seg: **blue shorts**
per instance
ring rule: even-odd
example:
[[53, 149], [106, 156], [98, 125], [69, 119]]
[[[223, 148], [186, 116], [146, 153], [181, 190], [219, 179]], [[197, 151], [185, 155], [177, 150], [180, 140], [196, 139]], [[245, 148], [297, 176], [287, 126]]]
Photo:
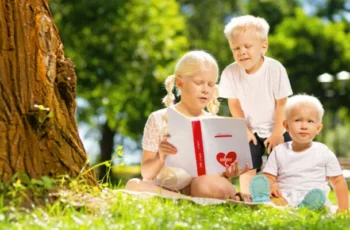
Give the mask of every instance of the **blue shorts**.
[[[257, 133], [254, 133], [255, 136], [257, 140], [257, 145], [254, 145], [253, 141], [252, 140], [249, 144], [252, 158], [253, 168], [253, 169], [257, 169], [258, 173], [261, 169], [261, 167], [263, 163], [262, 156], [267, 152], [267, 148], [264, 145], [264, 141], [268, 138], [262, 138], [257, 135]], [[284, 139], [284, 143], [285, 142], [291, 141], [291, 138], [288, 132], [286, 132], [283, 135]]]

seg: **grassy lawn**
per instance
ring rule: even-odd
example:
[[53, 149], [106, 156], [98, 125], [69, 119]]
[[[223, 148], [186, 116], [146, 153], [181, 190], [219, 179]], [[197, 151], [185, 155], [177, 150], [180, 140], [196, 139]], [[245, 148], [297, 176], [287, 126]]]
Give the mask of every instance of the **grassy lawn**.
[[[106, 187], [102, 190], [85, 186], [80, 182], [74, 180], [68, 185], [69, 190], [63, 190], [51, 194], [56, 197], [55, 202], [48, 203], [46, 198], [39, 206], [33, 206], [30, 210], [18, 207], [16, 196], [5, 205], [5, 196], [12, 197], [14, 190], [8, 190], [7, 195], [0, 193], [0, 229], [82, 229], [158, 229], [262, 229], [350, 229], [350, 215], [342, 214], [330, 214], [325, 210], [313, 211], [306, 209], [277, 208], [264, 206], [245, 207], [241, 205], [228, 204], [210, 205], [202, 206], [186, 200], [177, 200], [154, 197], [142, 197], [131, 195], [118, 191], [122, 186], [110, 188]], [[40, 184], [38, 181], [34, 181], [36, 185], [40, 185], [43, 189], [50, 181]], [[15, 191], [23, 191], [21, 186], [15, 182]], [[329, 197], [335, 201], [333, 192]]]
[[101, 192], [94, 192], [93, 196], [84, 198], [78, 194], [68, 194], [62, 200], [51, 205], [45, 205], [41, 207], [37, 207], [30, 211], [9, 207], [1, 206], [0, 219], [0, 229], [333, 229], [350, 229], [350, 217], [345, 215], [330, 215], [324, 210], [315, 212], [305, 209], [280, 209], [262, 206], [253, 208], [229, 204], [203, 206], [195, 204], [189, 201], [157, 198], [140, 198], [110, 189], [106, 189]]

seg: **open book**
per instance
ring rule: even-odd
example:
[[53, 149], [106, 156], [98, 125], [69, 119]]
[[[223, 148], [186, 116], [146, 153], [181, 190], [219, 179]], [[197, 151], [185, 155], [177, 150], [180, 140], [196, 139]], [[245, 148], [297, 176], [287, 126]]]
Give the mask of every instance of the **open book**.
[[212, 116], [196, 118], [190, 118], [183, 115], [171, 107], [168, 110], [168, 132], [171, 136], [167, 141], [177, 148], [177, 153], [173, 155], [168, 155], [165, 164], [168, 166], [182, 168], [193, 177], [209, 174], [216, 174], [225, 172], [225, 165], [230, 165], [236, 158], [242, 170], [247, 162], [252, 168], [252, 161], [246, 131], [245, 120], [226, 117]]

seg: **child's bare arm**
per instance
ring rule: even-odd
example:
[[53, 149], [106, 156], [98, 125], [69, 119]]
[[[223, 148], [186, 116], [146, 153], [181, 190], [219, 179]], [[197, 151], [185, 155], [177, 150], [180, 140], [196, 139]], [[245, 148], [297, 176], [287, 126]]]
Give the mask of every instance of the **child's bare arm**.
[[343, 175], [338, 175], [340, 176], [328, 177], [328, 178], [334, 190], [336, 197], [338, 205], [338, 211], [341, 211], [348, 210], [349, 201], [348, 200], [348, 187], [345, 179]]
[[166, 156], [168, 154], [176, 154], [177, 150], [174, 146], [170, 144], [167, 140], [168, 137], [164, 136], [164, 137], [160, 144], [159, 143], [159, 148], [158, 153], [150, 151], [144, 150], [142, 154], [141, 169], [141, 173], [143, 178], [147, 179], [151, 179], [155, 178], [160, 171], [164, 165]]
[[275, 122], [273, 132], [271, 136], [266, 139], [264, 143], [267, 148], [269, 154], [271, 152], [273, 148], [279, 144], [284, 142], [283, 133], [284, 129], [283, 124], [283, 122], [285, 118], [284, 113], [284, 109], [287, 101], [287, 97], [276, 100], [275, 101], [276, 105], [275, 112]]
[[282, 197], [282, 194], [279, 188], [276, 183], [277, 179], [277, 177], [271, 174], [267, 173], [263, 173], [264, 175], [265, 176], [266, 176], [269, 181], [270, 185], [270, 192], [272, 197]]
[[[240, 103], [238, 99], [228, 99], [228, 103], [229, 107], [232, 117], [237, 118], [245, 118], [244, 112], [241, 107]], [[250, 129], [249, 130], [248, 124], [246, 125], [248, 140], [248, 142], [253, 141], [254, 144], [257, 145], [257, 141], [256, 138]]]
[[244, 113], [241, 107], [240, 103], [238, 99], [228, 99], [228, 103], [231, 114], [232, 117], [237, 118], [244, 118]]

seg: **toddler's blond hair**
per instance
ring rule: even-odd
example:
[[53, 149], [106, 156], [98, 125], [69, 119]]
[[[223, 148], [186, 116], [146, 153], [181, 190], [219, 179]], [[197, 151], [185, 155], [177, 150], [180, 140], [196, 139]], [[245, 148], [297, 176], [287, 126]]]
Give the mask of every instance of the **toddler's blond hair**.
[[287, 102], [285, 108], [285, 115], [286, 119], [288, 119], [292, 110], [301, 105], [308, 105], [313, 107], [317, 110], [318, 114], [319, 122], [322, 122], [322, 120], [324, 113], [324, 109], [320, 101], [315, 96], [311, 96], [306, 94], [298, 94], [287, 99]]

